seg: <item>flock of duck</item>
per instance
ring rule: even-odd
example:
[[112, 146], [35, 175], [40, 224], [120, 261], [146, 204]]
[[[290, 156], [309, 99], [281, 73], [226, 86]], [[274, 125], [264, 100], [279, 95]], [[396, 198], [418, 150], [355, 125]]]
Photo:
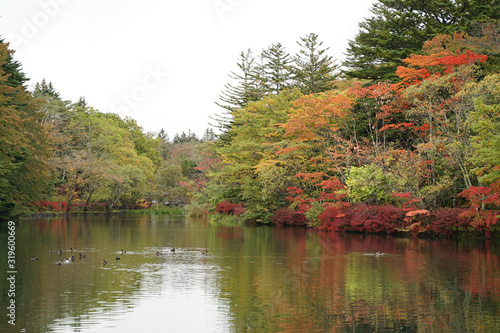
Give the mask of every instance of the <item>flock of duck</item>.
[[[74, 254], [73, 256], [58, 261], [57, 264], [59, 266], [73, 262], [74, 262], [75, 258]], [[79, 253], [79, 260], [87, 258], [86, 254]], [[108, 261], [103, 259], [101, 262], [102, 266], [108, 264]], [[38, 261], [38, 257], [34, 256], [32, 258], [31, 256], [31, 261]], [[155, 256], [159, 256], [163, 255], [163, 253], [159, 251], [157, 251]], [[60, 248], [57, 252], [57, 254], [61, 256], [63, 252]], [[203, 255], [207, 255], [209, 251], [202, 251], [201, 254]], [[175, 253], [176, 251], [175, 247], [170, 250], [171, 253]], [[115, 258], [117, 261], [121, 259], [120, 255], [117, 255]], [[122, 249], [121, 250], [121, 255], [122, 255], [128, 252]], [[50, 249], [49, 252], [51, 254], [56, 252], [55, 250]], [[69, 248], [71, 253], [75, 252], [74, 248]]]
[[[70, 263], [74, 261], [75, 260], [75, 256], [73, 254], [72, 256], [64, 259], [57, 262], [57, 265], [60, 266], [64, 264]], [[86, 255], [81, 255], [83, 254], [79, 253], [79, 259], [83, 259], [87, 257]], [[60, 248], [57, 252], [58, 256], [59, 255], [62, 255], [63, 252]], [[55, 250], [50, 249], [49, 252], [51, 254], [56, 252]], [[36, 257], [32, 257], [32, 261], [37, 260], [39, 259]], [[72, 248], [70, 248], [70, 252], [72, 253], [76, 251]]]

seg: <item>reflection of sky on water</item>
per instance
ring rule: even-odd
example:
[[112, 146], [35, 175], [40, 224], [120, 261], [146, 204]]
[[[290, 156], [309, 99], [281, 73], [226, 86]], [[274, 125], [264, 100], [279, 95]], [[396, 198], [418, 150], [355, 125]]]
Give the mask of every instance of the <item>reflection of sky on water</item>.
[[[173, 254], [167, 253], [154, 259], [158, 262], [143, 265], [139, 267], [109, 266], [105, 269], [114, 269], [116, 273], [132, 271], [141, 275], [139, 290], [130, 297], [123, 297], [122, 291], [109, 291], [111, 302], [99, 301], [99, 307], [91, 309], [84, 315], [77, 317], [67, 317], [56, 321], [48, 328], [53, 332], [202, 332], [222, 332], [230, 330], [230, 310], [227, 302], [218, 298], [220, 292], [216, 287], [216, 274], [221, 268], [208, 264], [197, 249], [190, 249]], [[142, 252], [134, 255], [145, 256], [155, 252], [150, 249], [146, 249]], [[102, 291], [101, 296], [109, 292]]]

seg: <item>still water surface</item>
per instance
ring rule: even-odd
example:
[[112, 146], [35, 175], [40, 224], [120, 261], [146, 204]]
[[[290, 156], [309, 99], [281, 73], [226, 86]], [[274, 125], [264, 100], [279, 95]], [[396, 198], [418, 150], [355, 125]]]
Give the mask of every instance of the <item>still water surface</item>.
[[[332, 234], [297, 228], [243, 227], [221, 227], [185, 217], [147, 216], [134, 216], [50, 218], [16, 221], [17, 263], [16, 288], [16, 326], [7, 324], [6, 307], [10, 299], [7, 292], [6, 229], [2, 228], [0, 240], [1, 251], [0, 264], [2, 318], [0, 322], [0, 332], [317, 332], [500, 332], [500, 275], [498, 257], [500, 247], [495, 242], [433, 241], [374, 236]], [[73, 255], [76, 260], [58, 267], [57, 262]], [[49, 253], [49, 249], [62, 250], [63, 254]], [[31, 256], [37, 256], [39, 261], [31, 261]], [[87, 257], [79, 260], [79, 253]], [[383, 255], [372, 255], [379, 250]]]

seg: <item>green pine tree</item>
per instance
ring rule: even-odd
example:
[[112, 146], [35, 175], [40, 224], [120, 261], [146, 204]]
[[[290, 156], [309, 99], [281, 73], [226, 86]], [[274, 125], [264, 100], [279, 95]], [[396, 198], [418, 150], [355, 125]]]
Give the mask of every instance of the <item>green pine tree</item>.
[[297, 42], [301, 48], [295, 59], [296, 67], [294, 71], [296, 84], [299, 89], [305, 94], [317, 93], [327, 91], [333, 89], [335, 80], [339, 75], [336, 71], [338, 66], [334, 64], [332, 57], [326, 54], [329, 48], [321, 49], [323, 43], [318, 41], [318, 34], [311, 33], [301, 38], [301, 42]]
[[359, 24], [360, 30], [354, 40], [350, 41], [346, 60], [343, 65], [348, 69], [344, 72], [347, 77], [365, 79], [372, 81], [396, 81], [395, 72], [398, 66], [402, 65], [401, 59], [407, 58], [411, 53], [419, 53], [424, 42], [439, 34], [447, 34], [458, 31], [466, 31], [474, 29], [474, 22], [491, 19], [498, 20], [500, 16], [500, 4], [498, 0], [432, 0], [428, 1], [414, 0], [379, 0], [371, 10], [374, 15]]
[[273, 44], [261, 53], [262, 61], [258, 70], [256, 78], [264, 88], [267, 94], [279, 94], [280, 92], [293, 86], [293, 59], [281, 43]]
[[[8, 85], [15, 88], [20, 86], [26, 89], [26, 82], [29, 81], [24, 72], [22, 71], [21, 64], [17, 61], [13, 59], [12, 52], [9, 52], [6, 56], [7, 58], [4, 64], [1, 66], [3, 71], [8, 75], [7, 79], [4, 83]], [[8, 49], [8, 43], [5, 43], [4, 39], [0, 38], [0, 44], [4, 44]]]
[[49, 122], [60, 125], [66, 123], [68, 119], [69, 115], [68, 113], [71, 102], [62, 100], [59, 93], [53, 86], [51, 82], [47, 83], [45, 79], [42, 79], [42, 81], [35, 84], [35, 88], [33, 92], [33, 96], [38, 99], [41, 103], [40, 104], [41, 110], [44, 114], [44, 117], [41, 123], [45, 123]]

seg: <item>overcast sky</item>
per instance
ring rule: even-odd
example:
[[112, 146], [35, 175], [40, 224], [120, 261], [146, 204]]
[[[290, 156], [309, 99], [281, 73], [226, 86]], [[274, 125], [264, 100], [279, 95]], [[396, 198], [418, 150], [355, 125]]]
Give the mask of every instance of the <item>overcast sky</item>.
[[344, 57], [348, 41], [353, 39], [358, 31], [358, 24], [370, 15], [370, 9], [375, 0], [310, 0], [306, 1], [284, 0], [140, 0], [0, 0], [0, 35], [8, 41], [16, 52], [13, 57], [20, 62], [24, 71], [30, 79], [30, 87], [44, 78], [52, 83], [64, 99], [75, 101], [83, 95], [90, 105], [104, 112], [113, 112], [136, 119], [145, 130], [157, 132], [163, 127], [172, 139], [174, 134], [191, 130], [200, 136], [209, 127], [210, 117], [223, 111], [214, 104], [228, 79], [228, 73], [238, 70], [236, 64], [240, 52], [250, 48], [255, 55], [274, 43], [281, 42], [292, 56], [298, 49], [297, 40], [312, 32], [317, 33], [324, 47], [330, 47], [329, 54], [340, 62]]

